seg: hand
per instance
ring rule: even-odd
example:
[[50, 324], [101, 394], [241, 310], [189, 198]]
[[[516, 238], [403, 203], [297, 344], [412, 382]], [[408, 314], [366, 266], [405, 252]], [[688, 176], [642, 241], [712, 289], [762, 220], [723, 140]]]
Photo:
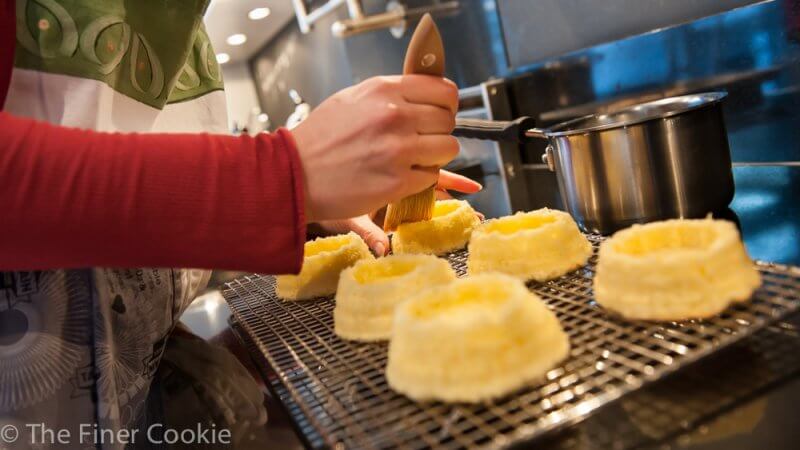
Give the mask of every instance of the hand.
[[459, 151], [458, 140], [450, 135], [454, 127], [458, 100], [458, 91], [454, 83], [441, 78], [424, 75], [407, 75], [372, 78], [335, 94], [320, 105], [293, 132], [304, 171], [306, 216], [308, 222], [354, 217], [376, 210], [388, 203], [421, 191], [437, 182], [440, 167], [452, 160]]
[[[376, 214], [372, 213], [352, 218], [339, 220], [323, 221], [317, 224], [319, 228], [316, 232], [323, 235], [342, 234], [352, 231], [361, 236], [376, 255], [384, 257], [390, 246], [388, 237], [380, 225], [375, 223]], [[437, 198], [443, 199], [451, 197], [447, 190], [452, 190], [464, 193], [474, 193], [479, 191], [483, 188], [479, 183], [457, 174], [442, 170], [440, 173], [439, 182], [437, 186]], [[482, 220], [484, 215], [478, 213]]]

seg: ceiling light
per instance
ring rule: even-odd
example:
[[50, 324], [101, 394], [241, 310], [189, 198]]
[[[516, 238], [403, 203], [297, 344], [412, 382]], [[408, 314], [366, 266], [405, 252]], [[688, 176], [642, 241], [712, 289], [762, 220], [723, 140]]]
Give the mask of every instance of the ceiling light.
[[226, 41], [229, 45], [236, 46], [244, 44], [247, 40], [247, 39], [246, 35], [239, 33], [238, 34], [234, 34], [228, 37]]
[[216, 54], [216, 59], [219, 64], [224, 64], [230, 61], [230, 55], [226, 53], [220, 53]]
[[252, 10], [248, 13], [248, 17], [252, 20], [260, 20], [265, 18], [270, 15], [271, 11], [268, 7], [262, 7], [260, 8], [256, 8]]

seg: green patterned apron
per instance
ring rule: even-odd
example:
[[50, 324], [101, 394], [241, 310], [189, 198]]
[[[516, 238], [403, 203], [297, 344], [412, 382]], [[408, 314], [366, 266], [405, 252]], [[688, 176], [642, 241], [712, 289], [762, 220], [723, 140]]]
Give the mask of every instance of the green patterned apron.
[[[50, 448], [33, 442], [24, 424], [41, 423], [52, 429], [69, 428], [74, 439], [69, 448], [96, 448], [90, 443], [77, 444], [80, 424], [97, 424], [100, 428], [113, 430], [134, 428], [152, 420], [146, 409], [149, 387], [162, 356], [168, 334], [185, 308], [208, 281], [208, 272], [188, 269], [93, 269], [0, 273], [0, 425], [16, 425], [21, 431], [16, 448]], [[16, 0], [17, 28], [16, 61], [5, 109], [10, 113], [62, 125], [106, 131], [149, 132], [226, 132], [226, 110], [221, 72], [201, 20], [209, 0]], [[106, 444], [99, 447], [116, 449], [122, 445]]]

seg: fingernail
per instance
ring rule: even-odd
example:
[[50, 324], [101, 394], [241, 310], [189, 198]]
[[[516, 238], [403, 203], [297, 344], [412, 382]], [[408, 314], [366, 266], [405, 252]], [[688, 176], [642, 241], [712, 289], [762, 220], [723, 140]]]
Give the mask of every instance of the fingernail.
[[375, 245], [375, 250], [377, 255], [380, 256], [384, 256], [385, 254], [386, 249], [384, 244], [383, 243], [379, 243]]

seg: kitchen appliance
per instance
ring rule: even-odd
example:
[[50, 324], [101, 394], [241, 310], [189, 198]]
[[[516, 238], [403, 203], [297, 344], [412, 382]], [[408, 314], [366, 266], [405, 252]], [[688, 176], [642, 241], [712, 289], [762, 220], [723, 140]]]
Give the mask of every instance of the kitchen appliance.
[[506, 141], [524, 142], [531, 139], [545, 139], [549, 142], [543, 160], [556, 175], [562, 199], [567, 209], [585, 232], [608, 234], [632, 224], [672, 218], [697, 218], [726, 208], [733, 198], [734, 188], [730, 153], [721, 103], [726, 94], [721, 91], [672, 97], [631, 106], [617, 112], [591, 115], [558, 124], [546, 130], [533, 128], [533, 120], [526, 116], [513, 121], [491, 121], [475, 119], [459, 119], [453, 134], [460, 137]]
[[[546, 374], [546, 379], [493, 402], [478, 405], [446, 404], [435, 402], [416, 403], [390, 390], [383, 374], [387, 356], [387, 343], [361, 343], [342, 340], [335, 335], [332, 314], [335, 302], [331, 297], [307, 302], [284, 302], [275, 295], [273, 276], [250, 275], [229, 283], [223, 291], [244, 337], [276, 376], [267, 379], [296, 422], [310, 448], [502, 448], [529, 443], [551, 432], [578, 423], [602, 406], [629, 402], [639, 390], [674, 372], [691, 374], [697, 366], [684, 370], [689, 364], [714, 354], [800, 309], [800, 269], [776, 264], [757, 263], [764, 282], [749, 302], [734, 305], [716, 317], [705, 320], [659, 323], [626, 320], [606, 312], [592, 301], [592, 278], [597, 258], [595, 253], [585, 268], [545, 283], [532, 283], [528, 286], [555, 312], [572, 342], [570, 358]], [[660, 410], [646, 420], [665, 428], [700, 417], [685, 404], [677, 420]], [[446, 257], [461, 277], [466, 273], [467, 252], [462, 250]], [[698, 397], [706, 415], [723, 403], [707, 402], [708, 394]], [[588, 236], [596, 251], [603, 237]]]

